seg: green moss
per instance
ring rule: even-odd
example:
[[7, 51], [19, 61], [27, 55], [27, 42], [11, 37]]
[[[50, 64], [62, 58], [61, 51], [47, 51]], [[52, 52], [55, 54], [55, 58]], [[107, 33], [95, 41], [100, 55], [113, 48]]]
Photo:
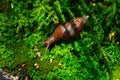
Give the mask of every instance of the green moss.
[[116, 66], [114, 71], [113, 72], [113, 80], [119, 80], [120, 79], [120, 75], [119, 70], [120, 72], [120, 66]]
[[[120, 23], [119, 19], [120, 9], [119, 11], [120, 5], [120, 1], [108, 0], [99, 1], [83, 0], [74, 1], [72, 0], [53, 0], [55, 1], [49, 0], [44, 0], [38, 1], [40, 0], [31, 1], [33, 0], [26, 1], [12, 0], [3, 1], [0, 5], [0, 42], [0, 67], [6, 71], [13, 74], [20, 73], [24, 75], [28, 75], [34, 80], [46, 79], [47, 80], [83, 80], [83, 79], [88, 80], [100, 80], [119, 79], [119, 67], [115, 66], [119, 64], [120, 58], [120, 47], [119, 49], [120, 43]], [[48, 49], [46, 54], [44, 54], [46, 49], [43, 43], [38, 42], [44, 42], [52, 33], [58, 24], [53, 24], [57, 22], [61, 24], [69, 21], [74, 18], [83, 16], [85, 15], [89, 15], [89, 19], [85, 25], [83, 31], [81, 31], [80, 35], [77, 39], [69, 41], [61, 41], [61, 43], [57, 44], [50, 49]], [[36, 55], [36, 51], [40, 53], [40, 57]], [[3, 5], [7, 7], [2, 8]]]

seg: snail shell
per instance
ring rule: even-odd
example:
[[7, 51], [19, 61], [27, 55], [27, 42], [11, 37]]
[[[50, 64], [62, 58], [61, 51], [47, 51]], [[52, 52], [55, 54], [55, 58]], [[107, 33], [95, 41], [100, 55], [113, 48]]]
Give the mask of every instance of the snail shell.
[[63, 25], [59, 25], [54, 31], [53, 33], [44, 43], [47, 47], [47, 48], [55, 42], [61, 40], [67, 40], [77, 37], [79, 33], [83, 28], [83, 26], [86, 22], [89, 16], [82, 16], [84, 17], [76, 18], [74, 19], [69, 22], [67, 22]]

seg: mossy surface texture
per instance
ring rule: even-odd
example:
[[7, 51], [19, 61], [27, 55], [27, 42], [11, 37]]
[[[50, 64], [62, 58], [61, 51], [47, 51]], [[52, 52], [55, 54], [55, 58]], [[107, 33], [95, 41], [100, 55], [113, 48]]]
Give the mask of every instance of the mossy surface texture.
[[[120, 0], [1, 0], [0, 3], [0, 68], [9, 73], [14, 75], [18, 73], [24, 75], [28, 75], [34, 80], [120, 80], [120, 74], [119, 72], [120, 68]], [[77, 39], [68, 41], [61, 41], [57, 43], [51, 48], [48, 49], [46, 54], [44, 54], [46, 48], [43, 43], [38, 42], [44, 42], [53, 32], [55, 28], [59, 25], [69, 21], [74, 18], [80, 17], [89, 15], [89, 18], [84, 26], [84, 29], [80, 32], [80, 36]]]

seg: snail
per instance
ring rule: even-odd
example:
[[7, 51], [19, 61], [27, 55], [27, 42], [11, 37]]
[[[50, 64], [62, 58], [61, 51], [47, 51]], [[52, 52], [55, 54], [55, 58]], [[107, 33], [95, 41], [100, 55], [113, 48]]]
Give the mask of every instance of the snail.
[[66, 22], [65, 24], [57, 26], [57, 27], [54, 31], [52, 35], [49, 37], [48, 38], [44, 43], [44, 44], [46, 47], [46, 52], [48, 48], [53, 44], [58, 41], [63, 40], [67, 40], [76, 38], [79, 34], [79, 33], [83, 28], [83, 26], [86, 22], [89, 17], [90, 16], [84, 16], [82, 17], [76, 18], [70, 21], [71, 22]]

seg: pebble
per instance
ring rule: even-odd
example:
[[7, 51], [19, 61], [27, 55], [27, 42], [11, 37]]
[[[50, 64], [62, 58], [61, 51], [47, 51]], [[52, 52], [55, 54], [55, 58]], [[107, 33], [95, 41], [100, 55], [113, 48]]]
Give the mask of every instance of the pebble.
[[[0, 69], [0, 80], [21, 80], [21, 77], [22, 77], [22, 80], [30, 80], [29, 77], [25, 75], [23, 77], [21, 76], [16, 75], [16, 76], [10, 75], [9, 73], [5, 72], [2, 69]], [[24, 78], [23, 78], [24, 77]]]

